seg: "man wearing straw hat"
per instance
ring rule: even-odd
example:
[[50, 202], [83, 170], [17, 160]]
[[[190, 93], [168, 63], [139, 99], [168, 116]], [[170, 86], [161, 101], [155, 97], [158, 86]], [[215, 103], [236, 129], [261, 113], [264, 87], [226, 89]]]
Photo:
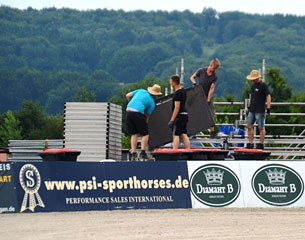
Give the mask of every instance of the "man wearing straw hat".
[[148, 142], [149, 138], [148, 127], [149, 116], [151, 115], [155, 108], [154, 97], [162, 95], [161, 88], [158, 84], [154, 84], [152, 87], [148, 87], [147, 90], [141, 89], [135, 90], [126, 94], [126, 97], [129, 102], [126, 109], [127, 115], [127, 126], [128, 130], [131, 135], [131, 158], [130, 160], [134, 161], [138, 160], [137, 149], [137, 143], [138, 135], [142, 135], [141, 142], [141, 150], [139, 160], [148, 160], [148, 156], [146, 152], [148, 148]]
[[[265, 111], [269, 116], [271, 107], [271, 96], [268, 87], [265, 83], [260, 80], [261, 76], [259, 70], [252, 70], [247, 77], [248, 80], [252, 81], [250, 92], [250, 102], [248, 107], [249, 111], [248, 115], [247, 122], [248, 135], [249, 143], [247, 143], [247, 148], [254, 148], [254, 142], [253, 144], [254, 137], [254, 133], [253, 126], [256, 121], [259, 129], [260, 137], [260, 142], [256, 146], [257, 149], [264, 149], [265, 131]], [[266, 102], [267, 104], [267, 112], [266, 109]]]

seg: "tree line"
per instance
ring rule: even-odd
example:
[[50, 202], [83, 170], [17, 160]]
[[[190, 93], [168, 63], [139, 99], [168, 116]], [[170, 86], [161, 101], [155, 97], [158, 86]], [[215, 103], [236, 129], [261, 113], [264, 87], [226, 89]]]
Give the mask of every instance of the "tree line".
[[23, 10], [0, 6], [0, 90], [0, 112], [13, 111], [20, 109], [24, 100], [38, 102], [47, 113], [56, 114], [61, 113], [64, 102], [71, 101], [80, 89], [84, 87], [95, 94], [97, 101], [107, 101], [110, 97], [115, 95], [126, 85], [139, 82], [148, 77], [152, 77], [165, 82], [169, 76], [175, 73], [181, 58], [185, 58], [185, 76], [189, 76], [200, 67], [208, 64], [211, 58], [218, 57], [223, 64], [218, 73], [220, 86], [215, 94], [219, 97], [234, 96], [238, 99], [242, 99], [242, 87], [244, 83], [244, 77], [252, 68], [260, 68], [262, 59], [266, 59], [268, 67], [281, 69], [283, 75], [287, 76], [289, 84], [294, 92], [299, 92], [304, 88], [305, 42], [305, 17], [278, 14], [274, 15], [247, 14], [240, 12], [229, 12], [219, 13], [212, 8], [203, 9], [201, 13], [193, 13], [189, 11], [179, 12], [153, 11], [149, 12], [141, 11], [126, 12], [101, 9], [86, 11], [81, 11], [64, 8], [63, 9], [49, 8], [38, 10], [31, 8]]
[[[101, 9], [86, 11], [50, 8], [39, 10], [31, 9], [21, 10], [0, 6], [0, 13], [0, 125], [0, 146], [7, 146], [8, 139], [39, 139], [63, 137], [63, 111], [64, 103], [70, 101], [111, 101], [120, 105], [124, 110], [127, 103], [125, 97], [126, 92], [137, 88], [146, 87], [157, 82], [164, 87], [168, 86], [168, 78], [176, 72], [182, 57], [185, 62], [185, 87], [190, 87], [189, 76], [199, 68], [208, 64], [211, 58], [217, 57], [222, 61], [222, 66], [217, 73], [219, 77], [216, 93], [217, 100], [221, 101], [228, 100], [232, 101], [244, 99], [247, 95], [248, 83], [244, 78], [251, 70], [260, 68], [262, 59], [266, 59], [268, 70], [267, 81], [271, 88], [273, 101], [304, 101], [305, 51], [305, 17], [278, 14], [270, 15], [247, 14], [240, 12], [231, 12], [219, 13], [212, 8], [205, 9], [200, 13], [189, 12], [139, 11], [126, 12]], [[284, 123], [301, 123], [303, 119], [270, 116], [269, 121]], [[272, 134], [300, 133], [300, 128], [288, 129], [283, 128]], [[223, 117], [218, 116], [217, 123], [235, 121], [229, 116]], [[285, 109], [289, 112], [303, 112], [301, 107], [290, 106]], [[234, 111], [233, 106], [216, 109], [220, 111]], [[126, 129], [123, 117], [123, 133], [126, 134]]]

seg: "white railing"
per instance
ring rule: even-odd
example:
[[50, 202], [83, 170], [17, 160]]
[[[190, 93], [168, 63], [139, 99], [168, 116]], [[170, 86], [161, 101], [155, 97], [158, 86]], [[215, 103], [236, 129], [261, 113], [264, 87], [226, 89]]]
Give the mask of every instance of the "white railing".
[[[305, 123], [292, 124], [288, 123], [268, 123], [268, 117], [265, 125], [267, 134], [265, 137], [265, 149], [271, 151], [271, 159], [284, 160], [290, 160], [305, 159]], [[247, 137], [246, 121], [247, 99], [243, 102], [214, 102], [216, 112], [216, 116], [228, 116], [232, 119], [235, 115], [236, 118], [234, 122], [226, 123], [216, 123], [216, 126], [234, 126], [237, 128], [244, 128], [245, 132], [245, 136], [238, 136], [233, 133], [228, 136], [224, 136], [217, 139], [210, 139], [208, 134], [201, 133], [196, 135], [192, 141], [200, 143], [206, 146], [214, 146], [212, 145], [222, 146], [224, 139], [226, 139], [230, 148], [232, 149], [245, 144], [248, 142]], [[301, 117], [305, 116], [305, 102], [273, 102], [272, 107], [277, 106], [279, 110], [280, 107], [295, 106], [304, 107], [304, 112], [297, 113], [287, 112], [271, 112], [270, 116], [287, 116], [287, 118], [294, 117]], [[300, 128], [300, 133], [296, 135], [268, 135], [268, 128], [280, 128], [282, 127], [293, 128], [297, 127]], [[240, 106], [239, 110], [235, 112], [224, 112], [226, 111], [217, 112], [217, 107], [223, 107], [226, 106]], [[257, 130], [257, 126], [255, 124], [254, 129], [255, 133], [254, 140], [255, 144], [259, 142], [259, 134]]]

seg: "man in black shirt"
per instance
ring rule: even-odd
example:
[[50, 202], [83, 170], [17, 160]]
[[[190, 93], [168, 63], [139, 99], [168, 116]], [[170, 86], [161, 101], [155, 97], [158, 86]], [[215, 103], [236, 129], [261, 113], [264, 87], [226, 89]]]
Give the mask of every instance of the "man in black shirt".
[[185, 89], [182, 88], [180, 84], [180, 77], [178, 76], [172, 76], [170, 80], [170, 83], [174, 90], [175, 91], [172, 102], [172, 110], [173, 112], [170, 120], [168, 124], [169, 127], [173, 129], [173, 149], [177, 149], [179, 148], [180, 140], [181, 139], [184, 145], [185, 150], [190, 148], [190, 143], [189, 139], [187, 135], [187, 131], [188, 113], [187, 113], [185, 108], [186, 98], [186, 93]]
[[260, 81], [260, 72], [257, 70], [252, 70], [247, 77], [247, 79], [252, 81], [250, 92], [250, 102], [248, 108], [249, 110], [247, 123], [249, 144], [247, 144], [247, 148], [253, 148], [254, 146], [253, 140], [254, 136], [253, 126], [255, 122], [258, 124], [260, 135], [260, 143], [255, 147], [259, 149], [264, 149], [265, 129], [265, 120], [266, 102], [267, 104], [267, 114], [270, 115], [271, 101], [271, 96], [268, 87], [264, 82]]
[[[220, 66], [220, 61], [216, 58], [211, 61], [209, 66], [205, 68], [201, 68], [196, 71], [191, 77], [190, 80], [192, 81], [193, 85], [196, 85], [196, 80], [197, 76], [199, 79], [199, 83], [202, 87], [211, 111], [211, 112], [214, 117], [215, 113], [213, 99], [214, 93], [216, 86], [216, 82], [218, 78], [215, 73], [216, 73], [216, 71]], [[210, 129], [210, 135], [211, 139], [216, 137], [215, 128], [213, 125]]]

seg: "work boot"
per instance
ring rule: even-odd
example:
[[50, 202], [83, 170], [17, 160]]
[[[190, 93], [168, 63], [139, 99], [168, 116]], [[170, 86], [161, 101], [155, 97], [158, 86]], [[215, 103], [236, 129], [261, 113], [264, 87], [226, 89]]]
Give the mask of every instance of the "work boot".
[[254, 148], [254, 144], [252, 143], [247, 143], [246, 148], [249, 149], [253, 149]]
[[211, 139], [215, 139], [217, 136], [216, 132], [215, 131], [211, 131], [210, 133], [210, 137]]
[[130, 161], [137, 161], [138, 160], [138, 156], [136, 152], [132, 152], [134, 153], [131, 153]]
[[256, 145], [256, 149], [259, 149], [264, 150], [264, 144], [260, 143], [257, 143]]

